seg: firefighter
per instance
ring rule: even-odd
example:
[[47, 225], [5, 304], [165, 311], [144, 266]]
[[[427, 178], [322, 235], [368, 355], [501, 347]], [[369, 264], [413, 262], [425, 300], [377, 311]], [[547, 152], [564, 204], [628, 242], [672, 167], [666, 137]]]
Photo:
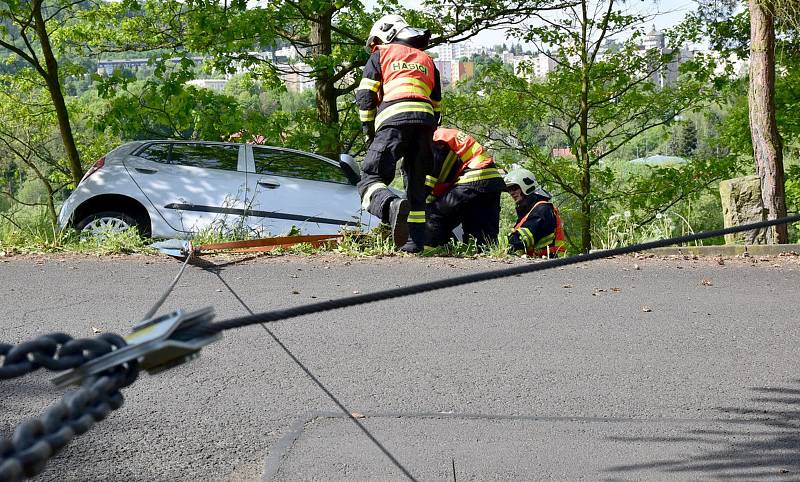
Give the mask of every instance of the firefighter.
[[[415, 253], [422, 250], [425, 243], [425, 203], [428, 192], [425, 183], [426, 175], [432, 171], [432, 136], [440, 115], [441, 89], [439, 73], [430, 57], [424, 51], [430, 38], [430, 31], [410, 27], [400, 15], [386, 15], [373, 25], [365, 46], [370, 55], [363, 72], [363, 77], [356, 91], [356, 100], [363, 129], [369, 145], [362, 167], [362, 177], [358, 185], [363, 207], [392, 226], [393, 240], [402, 251]], [[403, 157], [403, 168], [406, 175], [406, 199], [400, 198], [387, 187], [393, 179], [397, 162]]]
[[516, 209], [518, 220], [509, 237], [509, 249], [513, 251], [524, 251], [529, 257], [550, 257], [563, 256], [566, 251], [566, 240], [564, 234], [563, 225], [558, 210], [550, 200], [552, 196], [539, 186], [532, 172], [526, 169], [516, 168], [507, 173], [504, 177], [506, 188], [516, 204]]
[[471, 136], [457, 129], [439, 127], [434, 133], [434, 175], [426, 177], [426, 183], [432, 190], [427, 208], [427, 242], [431, 247], [445, 244], [450, 240], [454, 228], [461, 224], [463, 229], [465, 242], [470, 238], [474, 238], [478, 247], [482, 248], [491, 243], [496, 243], [499, 231], [500, 213], [500, 197], [505, 188], [501, 173], [495, 166], [493, 159], [481, 145]]

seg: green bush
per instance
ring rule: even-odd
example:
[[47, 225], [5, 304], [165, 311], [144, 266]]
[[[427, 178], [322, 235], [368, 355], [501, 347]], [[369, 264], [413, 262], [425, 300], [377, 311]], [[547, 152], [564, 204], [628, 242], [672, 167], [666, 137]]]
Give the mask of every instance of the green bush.
[[[790, 215], [800, 213], [800, 165], [792, 165], [786, 170], [785, 190], [787, 210]], [[793, 223], [789, 229], [789, 242], [794, 243], [800, 242], [800, 223]]]

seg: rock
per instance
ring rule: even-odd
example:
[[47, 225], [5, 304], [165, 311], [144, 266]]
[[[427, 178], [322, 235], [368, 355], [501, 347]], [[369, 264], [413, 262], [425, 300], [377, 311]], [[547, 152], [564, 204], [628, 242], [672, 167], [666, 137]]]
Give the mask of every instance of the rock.
[[[766, 220], [767, 211], [763, 205], [761, 197], [760, 181], [758, 176], [753, 175], [721, 181], [719, 186], [725, 227], [729, 227]], [[767, 233], [765, 229], [751, 231], [725, 235], [725, 244], [767, 244]]]

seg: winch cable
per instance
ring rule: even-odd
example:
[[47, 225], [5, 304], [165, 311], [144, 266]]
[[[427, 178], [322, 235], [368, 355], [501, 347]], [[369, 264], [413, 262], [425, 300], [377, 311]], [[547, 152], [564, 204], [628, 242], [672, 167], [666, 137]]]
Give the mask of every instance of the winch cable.
[[[318, 386], [339, 409], [366, 435], [373, 444], [386, 455], [389, 459], [409, 480], [413, 481], [417, 480], [410, 472], [352, 413], [305, 365], [263, 322], [259, 324], [266, 332], [307, 376]], [[256, 314], [251, 309], [223, 278], [218, 271], [212, 268], [208, 271], [212, 271], [233, 296], [251, 316]]]
[[520, 266], [471, 274], [353, 296], [260, 313], [221, 321], [195, 325], [175, 333], [175, 339], [189, 339], [256, 324], [277, 322], [297, 317], [391, 299], [474, 283], [525, 274], [632, 253], [731, 234], [800, 221], [800, 214], [777, 219], [764, 221], [676, 237], [573, 256], [558, 258], [535, 263], [527, 263]]
[[191, 249], [186, 256], [186, 258], [177, 274], [162, 295], [145, 315], [142, 319], [146, 320], [152, 317], [167, 299], [174, 289], [184, 272], [187, 265], [193, 257]]

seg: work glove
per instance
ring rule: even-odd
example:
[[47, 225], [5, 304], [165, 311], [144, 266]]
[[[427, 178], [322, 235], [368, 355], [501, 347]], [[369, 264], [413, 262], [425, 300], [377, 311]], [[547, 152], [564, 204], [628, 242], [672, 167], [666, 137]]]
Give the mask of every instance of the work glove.
[[365, 141], [368, 148], [374, 139], [375, 135], [375, 126], [374, 122], [364, 122], [362, 125], [362, 129], [365, 136]]

